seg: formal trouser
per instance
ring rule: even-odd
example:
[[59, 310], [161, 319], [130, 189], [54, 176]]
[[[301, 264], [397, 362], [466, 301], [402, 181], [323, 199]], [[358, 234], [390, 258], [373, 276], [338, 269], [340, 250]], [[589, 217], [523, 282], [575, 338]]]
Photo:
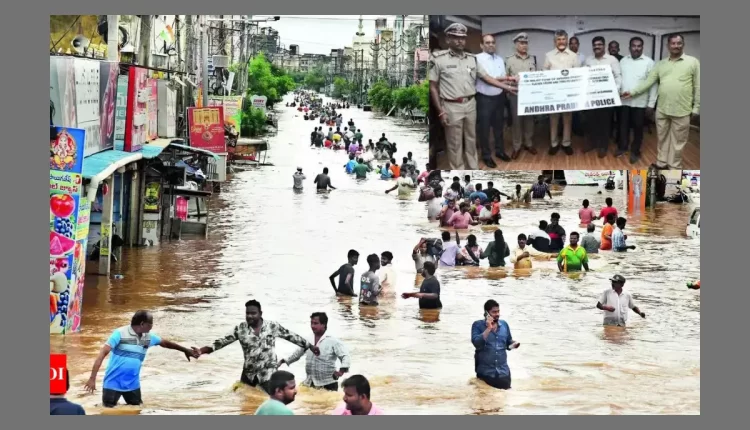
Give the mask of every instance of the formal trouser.
[[[631, 155], [640, 156], [642, 143], [646, 109], [627, 106], [621, 106], [620, 110], [619, 121], [620, 128], [618, 150], [625, 152], [630, 147]], [[630, 145], [630, 129], [633, 128], [633, 140]]]
[[678, 169], [682, 168], [682, 152], [688, 141], [690, 126], [690, 115], [677, 117], [666, 115], [657, 111], [656, 116], [657, 135], [658, 135], [657, 167], [668, 167], [674, 169]]
[[242, 383], [251, 387], [259, 387], [265, 391], [266, 393], [271, 394], [270, 392], [269, 381], [264, 382], [260, 382], [259, 378], [256, 375], [252, 380], [248, 378], [244, 372], [243, 372], [240, 379], [241, 383]]
[[564, 112], [566, 113], [554, 114], [550, 114], [550, 133], [551, 147], [556, 149], [560, 144], [560, 139], [558, 133], [558, 125], [562, 117], [563, 128], [562, 147], [569, 147], [571, 144], [572, 116], [572, 112]]
[[501, 389], [511, 389], [511, 378], [509, 374], [508, 376], [504, 377], [496, 377], [482, 376], [478, 376], [478, 378], [494, 388]]
[[575, 111], [572, 115], [572, 131], [574, 135], [580, 136], [584, 136], [583, 125], [583, 111]]
[[587, 111], [587, 123], [589, 143], [591, 149], [598, 149], [601, 151], [607, 151], [609, 142], [611, 122], [612, 108], [602, 108], [598, 109], [592, 109]]
[[124, 392], [105, 388], [102, 391], [102, 402], [104, 407], [111, 408], [116, 406], [121, 396], [128, 405], [138, 406], [143, 403], [140, 389], [133, 390]]
[[513, 95], [508, 95], [509, 102], [512, 121], [513, 151], [519, 151], [523, 145], [527, 148], [531, 148], [533, 145], [534, 123], [534, 117], [530, 115], [522, 116], [518, 116], [518, 111], [517, 96]]
[[610, 133], [610, 137], [615, 137], [615, 142], [619, 142], [621, 133], [620, 123], [622, 122], [621, 109], [614, 108], [612, 114], [610, 122], [611, 126]]
[[311, 388], [315, 388], [322, 389], [328, 391], [338, 391], [338, 382], [333, 382], [333, 383], [318, 387], [312, 383], [310, 384]]
[[442, 108], [447, 117], [448, 124], [445, 128], [446, 147], [448, 155], [449, 167], [450, 170], [478, 170], [478, 160], [476, 142], [476, 102], [472, 96], [469, 101], [457, 102], [451, 102], [444, 100]]
[[505, 93], [494, 96], [489, 96], [478, 93], [476, 95], [476, 122], [477, 130], [476, 134], [480, 144], [483, 158], [485, 160], [492, 159], [492, 151], [489, 145], [490, 128], [492, 128], [494, 137], [495, 155], [504, 154], [504, 138], [503, 133], [505, 124], [504, 119], [504, 114], [506, 98]]

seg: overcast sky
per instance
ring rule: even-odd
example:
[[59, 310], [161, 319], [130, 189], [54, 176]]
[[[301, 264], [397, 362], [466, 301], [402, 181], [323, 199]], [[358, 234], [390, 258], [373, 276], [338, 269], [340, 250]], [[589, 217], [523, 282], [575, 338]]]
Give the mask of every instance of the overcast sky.
[[[281, 41], [287, 50], [292, 43], [298, 45], [301, 54], [311, 53], [316, 54], [330, 54], [331, 49], [337, 49], [352, 45], [352, 40], [358, 30], [358, 23], [359, 15], [281, 15], [280, 21], [260, 24], [263, 26], [270, 26], [278, 30]], [[363, 15], [363, 27], [366, 40], [372, 40], [375, 30], [375, 19], [381, 16], [376, 15]], [[382, 16], [387, 17], [389, 26], [393, 26], [393, 20], [395, 16]], [[267, 17], [267, 15], [253, 15], [253, 19]]]

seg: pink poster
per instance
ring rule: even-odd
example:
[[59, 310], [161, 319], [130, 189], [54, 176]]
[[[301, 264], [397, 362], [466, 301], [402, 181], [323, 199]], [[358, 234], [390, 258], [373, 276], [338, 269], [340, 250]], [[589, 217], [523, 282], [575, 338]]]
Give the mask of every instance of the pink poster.
[[149, 88], [147, 84], [147, 70], [139, 67], [131, 66], [129, 71], [127, 104], [124, 148], [125, 152], [136, 152], [142, 149], [142, 145], [147, 141], [147, 108], [149, 92]]
[[176, 213], [176, 217], [184, 221], [188, 220], [187, 219], [188, 207], [188, 202], [186, 198], [182, 197], [177, 197], [175, 202], [176, 207], [175, 211]]
[[148, 142], [158, 138], [158, 87], [156, 79], [148, 79], [148, 88], [151, 90], [148, 98], [148, 105], [147, 109], [148, 115], [148, 125], [147, 132]]

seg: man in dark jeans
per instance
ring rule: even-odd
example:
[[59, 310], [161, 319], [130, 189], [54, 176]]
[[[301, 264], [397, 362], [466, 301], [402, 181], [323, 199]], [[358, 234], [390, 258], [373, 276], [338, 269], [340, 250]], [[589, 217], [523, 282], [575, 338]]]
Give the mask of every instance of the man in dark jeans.
[[511, 389], [511, 374], [507, 362], [507, 351], [518, 348], [521, 344], [513, 339], [509, 327], [506, 321], [499, 319], [500, 312], [498, 303], [491, 299], [484, 304], [484, 318], [473, 323], [471, 331], [471, 341], [475, 348], [475, 372], [478, 378], [494, 388]]
[[182, 352], [188, 361], [192, 358], [198, 358], [201, 354], [194, 348], [188, 348], [163, 338], [152, 332], [154, 321], [151, 312], [144, 310], [138, 310], [133, 315], [130, 325], [121, 327], [113, 331], [106, 343], [102, 347], [99, 354], [94, 363], [90, 377], [85, 386], [86, 390], [93, 393], [96, 389], [96, 378], [99, 370], [106, 356], [112, 353], [106, 369], [102, 386], [102, 402], [104, 407], [115, 407], [121, 397], [130, 405], [138, 406], [142, 404], [140, 381], [140, 369], [149, 349], [157, 346]]
[[[641, 148], [643, 137], [644, 122], [646, 117], [653, 118], [653, 112], [656, 102], [658, 85], [653, 85], [649, 92], [633, 98], [622, 100], [622, 105], [620, 109], [619, 126], [620, 126], [618, 148], [616, 156], [624, 155], [630, 147], [630, 164], [634, 164], [641, 158]], [[643, 55], [643, 40], [639, 37], [633, 37], [630, 41], [629, 49], [631, 54], [620, 61], [623, 79], [622, 90], [626, 92], [632, 90], [650, 73], [654, 66], [654, 61], [648, 57]], [[630, 144], [630, 127], [634, 128], [632, 146]]]
[[[598, 158], [603, 158], [607, 156], [610, 139], [611, 124], [613, 112], [613, 108], [600, 108], [596, 109], [591, 109], [586, 112], [588, 135], [590, 143], [585, 153], [598, 148]], [[611, 67], [616, 87], [619, 89], [621, 85], [621, 74], [619, 61], [615, 57], [610, 55], [605, 52], [605, 40], [602, 36], [597, 36], [592, 39], [592, 46], [594, 55], [586, 59], [585, 66], [592, 67], [606, 65]]]
[[[510, 157], [504, 152], [504, 140], [503, 133], [505, 125], [504, 114], [506, 103], [506, 95], [503, 90], [485, 83], [482, 79], [477, 79], [476, 85], [477, 135], [481, 147], [483, 162], [490, 168], [497, 167], [492, 156], [492, 150], [489, 145], [490, 129], [493, 128], [494, 144], [495, 148], [494, 153], [501, 161], [510, 162]], [[495, 39], [493, 35], [484, 35], [481, 46], [484, 53], [477, 55], [477, 62], [481, 64], [490, 75], [502, 82], [505, 78], [505, 64], [503, 58], [496, 53]]]

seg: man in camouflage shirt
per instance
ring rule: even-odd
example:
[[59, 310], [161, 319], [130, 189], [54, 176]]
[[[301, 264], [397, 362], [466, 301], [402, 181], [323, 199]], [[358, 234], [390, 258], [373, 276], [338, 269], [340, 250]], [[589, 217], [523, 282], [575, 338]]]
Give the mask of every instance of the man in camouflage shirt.
[[210, 354], [235, 342], [240, 342], [244, 355], [244, 364], [240, 382], [253, 387], [261, 386], [268, 393], [268, 384], [272, 375], [277, 369], [278, 363], [275, 351], [275, 342], [277, 338], [286, 340], [300, 347], [313, 352], [316, 356], [320, 353], [318, 348], [302, 337], [289, 331], [276, 322], [263, 320], [261, 306], [256, 300], [250, 300], [245, 304], [246, 310], [246, 320], [235, 327], [231, 333], [214, 341], [212, 346], [204, 346], [198, 351], [202, 354]]

